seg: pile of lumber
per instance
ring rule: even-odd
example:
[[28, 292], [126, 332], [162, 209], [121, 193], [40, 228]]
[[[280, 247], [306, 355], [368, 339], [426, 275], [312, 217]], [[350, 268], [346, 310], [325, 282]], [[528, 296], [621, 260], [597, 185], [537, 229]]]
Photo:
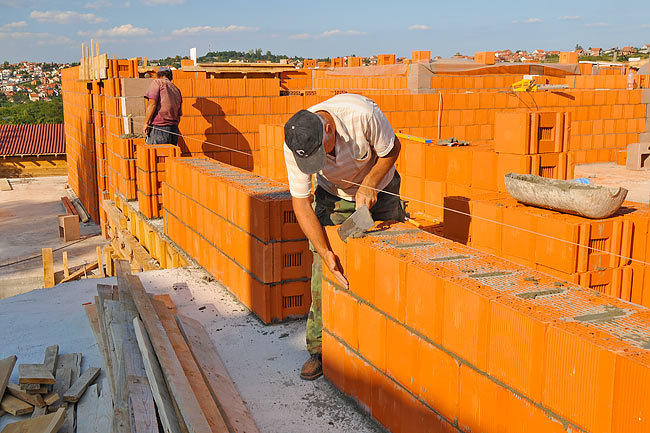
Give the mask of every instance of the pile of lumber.
[[31, 418], [25, 419], [6, 425], [1, 433], [52, 433], [56, 432], [67, 433], [74, 433], [76, 424], [76, 406], [85, 392], [100, 374], [100, 368], [91, 367], [81, 374], [82, 353], [60, 354], [58, 345], [46, 347], [43, 363], [37, 364], [18, 364], [18, 384], [9, 381], [17, 361], [16, 355], [0, 360], [0, 416], [7, 414], [18, 416], [31, 414]]
[[206, 433], [210, 432], [253, 433], [258, 430], [250, 414], [228, 374], [207, 333], [199, 322], [177, 313], [174, 305], [168, 295], [154, 296], [146, 292], [139, 278], [131, 274], [129, 262], [121, 260], [116, 263], [117, 286], [98, 285], [95, 303], [87, 306], [86, 310], [106, 366], [113, 395], [112, 423], [105, 431], [120, 432], [181, 432]]

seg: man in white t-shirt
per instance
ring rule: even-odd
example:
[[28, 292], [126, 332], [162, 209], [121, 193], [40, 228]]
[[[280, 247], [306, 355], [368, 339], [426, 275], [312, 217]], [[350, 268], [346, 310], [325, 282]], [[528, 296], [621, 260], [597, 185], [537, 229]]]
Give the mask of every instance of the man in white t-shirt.
[[[307, 322], [306, 340], [310, 359], [303, 365], [300, 377], [306, 380], [313, 380], [322, 375], [322, 318], [321, 314], [322, 268], [323, 262], [336, 278], [335, 283], [346, 289], [348, 284], [337, 259], [330, 247], [322, 226], [342, 224], [359, 206], [367, 205], [375, 221], [403, 220], [405, 215], [403, 205], [399, 197], [400, 178], [394, 165], [399, 155], [401, 145], [390, 124], [375, 102], [363, 96], [354, 94], [342, 94], [295, 114], [285, 125], [285, 140], [284, 151], [293, 206], [298, 222], [310, 242], [310, 247], [314, 253], [311, 283], [312, 302]], [[312, 199], [312, 177], [315, 173], [317, 186]]]

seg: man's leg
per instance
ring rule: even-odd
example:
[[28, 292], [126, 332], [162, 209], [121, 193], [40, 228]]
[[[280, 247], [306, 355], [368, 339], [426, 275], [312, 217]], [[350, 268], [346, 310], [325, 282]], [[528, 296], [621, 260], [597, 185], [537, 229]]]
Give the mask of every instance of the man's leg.
[[388, 221], [392, 220], [397, 221], [404, 221], [406, 216], [403, 203], [399, 196], [399, 192], [401, 183], [401, 178], [398, 172], [395, 170], [395, 175], [391, 181], [378, 195], [377, 201], [371, 209], [371, 214], [374, 221]]
[[[313, 258], [311, 282], [311, 304], [306, 327], [306, 343], [310, 358], [303, 366], [300, 377], [307, 380], [313, 380], [322, 375], [322, 364], [321, 360], [322, 346], [322, 277], [323, 273], [322, 266], [322, 259], [310, 243], [310, 248], [313, 253]], [[315, 193], [314, 208], [319, 221], [323, 226], [340, 224], [354, 212], [354, 203], [341, 199], [326, 192], [321, 188], [317, 188]]]

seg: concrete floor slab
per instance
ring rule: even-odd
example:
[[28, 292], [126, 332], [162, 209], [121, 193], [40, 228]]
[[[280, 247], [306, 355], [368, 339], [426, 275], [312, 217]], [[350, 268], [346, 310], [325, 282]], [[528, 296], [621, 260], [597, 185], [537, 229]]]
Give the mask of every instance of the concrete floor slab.
[[43, 278], [41, 249], [48, 247], [53, 249], [54, 267], [55, 271], [62, 271], [62, 253], [67, 250], [69, 267], [73, 267], [96, 260], [96, 246], [107, 243], [99, 236], [100, 230], [99, 225], [92, 223], [80, 223], [80, 233], [82, 237], [80, 241], [64, 242], [59, 236], [57, 215], [66, 213], [60, 198], [66, 196], [65, 187], [67, 183], [67, 176], [54, 176], [37, 178], [11, 179], [12, 191], [0, 191], [0, 299], [20, 293], [43, 287]]
[[575, 166], [574, 177], [577, 178], [588, 177], [597, 185], [613, 187], [623, 187], [629, 190], [626, 200], [642, 203], [649, 203], [650, 195], [650, 171], [629, 170], [624, 166], [611, 162], [609, 163], [583, 164]]

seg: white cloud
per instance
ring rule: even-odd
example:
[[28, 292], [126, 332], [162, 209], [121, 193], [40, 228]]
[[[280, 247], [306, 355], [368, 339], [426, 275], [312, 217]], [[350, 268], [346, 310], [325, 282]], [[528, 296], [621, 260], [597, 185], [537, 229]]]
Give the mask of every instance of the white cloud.
[[92, 35], [96, 37], [114, 38], [121, 37], [141, 36], [148, 35], [152, 33], [148, 28], [141, 28], [135, 27], [131, 24], [125, 24], [109, 29], [102, 29], [92, 32], [83, 32], [81, 31], [77, 33], [82, 36], [87, 36]]
[[606, 27], [610, 26], [610, 24], [605, 22], [594, 22], [596, 23], [591, 23], [585, 24], [585, 26], [590, 27]]
[[80, 13], [73, 11], [41, 11], [35, 10], [30, 13], [30, 18], [40, 22], [45, 22], [68, 23], [83, 21], [91, 23], [99, 23], [107, 20], [92, 13]]
[[304, 33], [291, 35], [287, 38], [294, 40], [319, 39], [334, 36], [348, 35], [353, 36], [360, 35], [364, 35], [365, 33], [358, 30], [344, 30], [334, 29], [325, 31], [319, 34], [314, 34]]
[[542, 19], [538, 18], [529, 18], [523, 21], [525, 23], [538, 23], [542, 22]]
[[166, 5], [177, 5], [184, 4], [186, 0], [144, 0], [144, 4], [151, 6]]
[[0, 30], [7, 30], [19, 28], [28, 26], [26, 21], [16, 21], [18, 22], [13, 22], [2, 25], [0, 25]]
[[257, 27], [251, 27], [234, 25], [230, 25], [226, 27], [199, 26], [189, 27], [173, 30], [171, 34], [175, 36], [179, 36], [192, 35], [202, 33], [223, 33], [246, 32], [254, 32], [260, 29]]
[[26, 40], [37, 45], [55, 45], [74, 44], [75, 42], [71, 39], [64, 36], [47, 33], [21, 32], [6, 32], [0, 31], [0, 40], [6, 41], [13, 40]]
[[639, 27], [643, 28], [650, 28], [650, 24], [644, 24]]
[[408, 27], [408, 30], [430, 30], [431, 28], [430, 26], [421, 24], [415, 24]]
[[580, 16], [562, 16], [558, 17], [558, 20], [577, 20], [581, 18]]
[[90, 9], [98, 9], [110, 7], [112, 5], [111, 2], [104, 0], [96, 0], [98, 1], [93, 1], [86, 3], [84, 7]]

